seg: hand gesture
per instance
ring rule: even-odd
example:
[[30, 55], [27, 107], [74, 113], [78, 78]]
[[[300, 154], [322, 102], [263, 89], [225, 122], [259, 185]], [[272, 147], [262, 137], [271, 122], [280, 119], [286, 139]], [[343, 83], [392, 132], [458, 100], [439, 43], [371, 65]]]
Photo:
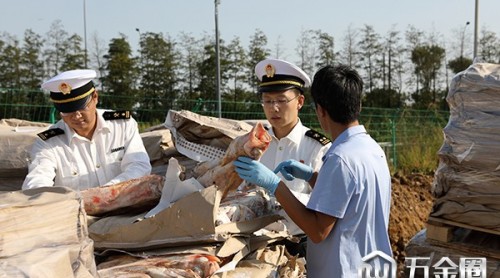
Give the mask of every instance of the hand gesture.
[[286, 160], [282, 162], [278, 165], [274, 171], [274, 173], [282, 172], [281, 173], [285, 179], [290, 181], [296, 178], [303, 179], [301, 180], [309, 181], [313, 175], [314, 171], [311, 167], [305, 164], [295, 160], [291, 159], [290, 160]]
[[269, 191], [273, 195], [278, 185], [281, 180], [276, 174], [260, 162], [244, 156], [240, 156], [237, 160], [234, 161], [235, 170], [241, 178], [248, 182], [262, 187]]

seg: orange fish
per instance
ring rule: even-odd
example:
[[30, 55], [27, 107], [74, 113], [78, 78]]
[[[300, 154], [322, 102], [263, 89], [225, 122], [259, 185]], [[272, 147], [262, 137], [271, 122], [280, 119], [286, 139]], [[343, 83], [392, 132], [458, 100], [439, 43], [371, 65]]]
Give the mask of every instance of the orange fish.
[[230, 191], [236, 190], [243, 180], [238, 175], [234, 170], [233, 161], [237, 159], [240, 156], [247, 156], [253, 159], [258, 160], [268, 148], [272, 138], [259, 121], [250, 132], [244, 135], [237, 137], [231, 142], [226, 151], [224, 156], [220, 159], [208, 161], [199, 164], [194, 171], [198, 176], [197, 180], [206, 187], [215, 185], [223, 192], [222, 199], [224, 199]]
[[88, 215], [98, 215], [125, 207], [139, 207], [143, 205], [149, 204], [160, 199], [164, 182], [164, 177], [157, 175], [150, 175], [126, 181], [112, 185], [91, 188], [81, 191], [81, 195], [83, 199], [85, 210]]
[[215, 273], [220, 267], [221, 260], [216, 256], [205, 254], [188, 254], [184, 255], [157, 256], [148, 258], [138, 258], [127, 255], [122, 255], [108, 258], [108, 261], [102, 263], [97, 266], [100, 277], [142, 277], [141, 274], [145, 277], [208, 277]]

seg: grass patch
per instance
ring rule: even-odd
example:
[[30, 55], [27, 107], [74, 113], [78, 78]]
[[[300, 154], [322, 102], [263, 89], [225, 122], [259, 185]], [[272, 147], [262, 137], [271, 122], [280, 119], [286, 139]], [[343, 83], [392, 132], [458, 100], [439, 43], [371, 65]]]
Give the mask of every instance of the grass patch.
[[397, 149], [397, 170], [406, 173], [420, 173], [431, 174], [437, 169], [439, 161], [438, 152], [443, 143], [443, 127], [429, 124], [420, 127], [420, 132], [415, 132], [410, 136], [405, 136], [403, 140], [399, 142]]

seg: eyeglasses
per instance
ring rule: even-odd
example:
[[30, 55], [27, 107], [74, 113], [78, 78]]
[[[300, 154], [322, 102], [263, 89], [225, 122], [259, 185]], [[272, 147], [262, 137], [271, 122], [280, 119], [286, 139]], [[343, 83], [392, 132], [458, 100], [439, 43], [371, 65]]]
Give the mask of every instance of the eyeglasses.
[[275, 100], [261, 100], [261, 105], [264, 107], [273, 107], [276, 105], [278, 105], [278, 107], [281, 107], [287, 104], [293, 100], [299, 97], [301, 95], [298, 95], [291, 99], [287, 99], [286, 97], [279, 98]]
[[92, 96], [91, 96], [85, 105], [84, 108], [78, 110], [73, 112], [60, 112], [60, 115], [64, 117], [67, 117], [74, 116], [78, 113], [80, 117], [81, 115], [81, 114], [85, 112], [90, 110], [90, 105], [94, 97]]

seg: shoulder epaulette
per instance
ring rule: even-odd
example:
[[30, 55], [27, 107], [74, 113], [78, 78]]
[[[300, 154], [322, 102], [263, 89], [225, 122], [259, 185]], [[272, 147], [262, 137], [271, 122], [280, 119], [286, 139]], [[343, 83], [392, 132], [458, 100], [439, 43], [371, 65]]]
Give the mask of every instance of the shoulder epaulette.
[[41, 139], [45, 141], [46, 140], [55, 136], [59, 135], [64, 134], [64, 130], [60, 128], [52, 128], [54, 129], [50, 129], [37, 134]]
[[103, 113], [103, 118], [106, 120], [110, 120], [125, 119], [129, 119], [130, 117], [130, 111], [108, 111]]
[[323, 145], [326, 145], [331, 142], [331, 140], [327, 138], [327, 137], [320, 133], [314, 130], [310, 129], [304, 134], [307, 136], [317, 141]]

